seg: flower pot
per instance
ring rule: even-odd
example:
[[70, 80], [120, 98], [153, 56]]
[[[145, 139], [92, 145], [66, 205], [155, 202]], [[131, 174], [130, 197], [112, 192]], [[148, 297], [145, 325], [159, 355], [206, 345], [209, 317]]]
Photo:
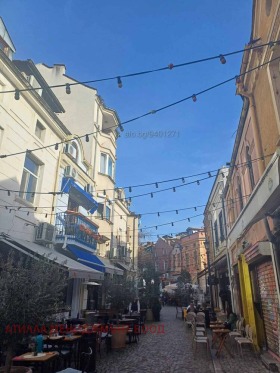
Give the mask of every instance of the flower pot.
[[147, 309], [146, 316], [146, 321], [154, 321], [152, 309]]
[[114, 349], [124, 348], [126, 345], [126, 338], [128, 330], [128, 325], [115, 325], [111, 327], [112, 340], [111, 347]]

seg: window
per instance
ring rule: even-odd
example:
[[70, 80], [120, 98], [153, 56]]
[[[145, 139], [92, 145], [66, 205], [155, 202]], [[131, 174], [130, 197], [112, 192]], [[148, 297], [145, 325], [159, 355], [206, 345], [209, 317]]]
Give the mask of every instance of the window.
[[97, 216], [98, 217], [102, 219], [103, 219], [104, 204], [100, 203], [98, 203]]
[[106, 218], [107, 220], [111, 220], [111, 211], [110, 207], [106, 206]]
[[217, 219], [214, 223], [214, 231], [215, 239], [215, 243], [216, 249], [219, 245], [218, 230], [217, 221]]
[[194, 264], [197, 265], [197, 253], [198, 252], [194, 251]]
[[251, 155], [249, 153], [249, 146], [246, 146], [246, 160], [249, 173], [249, 177], [252, 191], [255, 185], [254, 175], [252, 165]]
[[237, 179], [237, 192], [239, 201], [240, 209], [241, 210], [242, 210], [244, 206], [243, 201], [242, 189], [241, 185], [241, 181], [239, 177]]
[[220, 234], [220, 238], [221, 242], [223, 242], [225, 238], [224, 234], [223, 219], [222, 211], [220, 211], [219, 216], [219, 222]]
[[24, 199], [32, 203], [34, 202], [34, 194], [33, 194], [36, 190], [39, 173], [40, 166], [39, 163], [34, 160], [30, 155], [26, 155], [24, 166], [21, 183], [19, 196]]
[[101, 152], [100, 165], [100, 172], [109, 176], [112, 178], [114, 178], [114, 163], [112, 159], [108, 154], [102, 153]]
[[189, 265], [189, 254], [186, 254], [186, 267], [190, 266]]
[[45, 136], [45, 128], [37, 119], [35, 130], [35, 134], [39, 139], [43, 141]]

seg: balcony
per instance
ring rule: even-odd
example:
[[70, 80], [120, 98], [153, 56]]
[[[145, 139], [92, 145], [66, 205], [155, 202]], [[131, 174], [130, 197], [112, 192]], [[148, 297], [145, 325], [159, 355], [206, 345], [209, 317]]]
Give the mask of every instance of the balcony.
[[97, 243], [102, 241], [102, 236], [99, 235], [97, 226], [84, 216], [80, 213], [71, 211], [67, 211], [62, 213], [58, 213], [56, 216], [56, 237], [55, 239], [56, 243], [64, 243], [67, 238], [67, 243], [79, 243], [91, 249], [96, 250]]

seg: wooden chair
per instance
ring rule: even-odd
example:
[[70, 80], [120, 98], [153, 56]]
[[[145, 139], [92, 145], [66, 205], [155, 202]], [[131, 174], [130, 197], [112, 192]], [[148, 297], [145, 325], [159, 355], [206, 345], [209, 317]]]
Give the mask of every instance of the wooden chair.
[[239, 346], [241, 356], [243, 356], [243, 352], [242, 347], [243, 343], [245, 345], [250, 345], [253, 347], [253, 351], [255, 352], [255, 348], [253, 342], [253, 333], [252, 328], [248, 325], [246, 325], [245, 330], [245, 337], [235, 337], [235, 340], [237, 344], [237, 346]]

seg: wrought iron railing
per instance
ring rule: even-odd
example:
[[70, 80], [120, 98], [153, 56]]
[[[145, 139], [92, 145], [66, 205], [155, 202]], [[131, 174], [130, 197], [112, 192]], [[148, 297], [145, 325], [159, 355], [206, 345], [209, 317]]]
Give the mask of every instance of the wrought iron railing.
[[80, 213], [76, 212], [69, 211], [65, 212], [56, 214], [56, 239], [60, 240], [66, 237], [75, 241], [83, 244], [93, 249], [96, 249], [97, 242], [99, 238], [98, 231], [97, 227], [88, 219]]

